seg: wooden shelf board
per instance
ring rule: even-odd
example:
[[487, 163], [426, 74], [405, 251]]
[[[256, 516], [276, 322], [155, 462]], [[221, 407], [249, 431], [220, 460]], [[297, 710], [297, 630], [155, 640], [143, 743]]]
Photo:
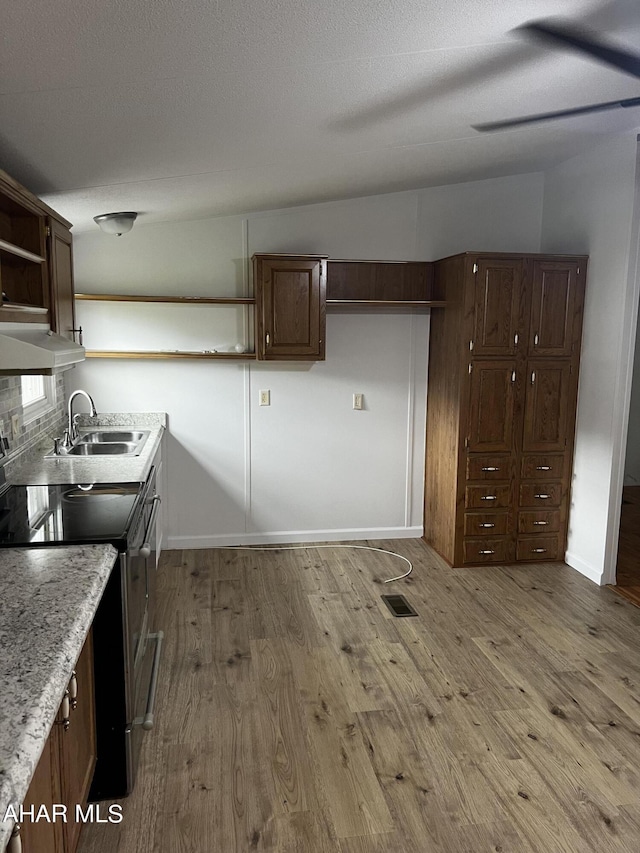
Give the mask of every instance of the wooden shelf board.
[[226, 304], [237, 305], [246, 304], [248, 305], [255, 304], [255, 298], [249, 297], [183, 297], [161, 296], [134, 295], [77, 293], [75, 295], [76, 300], [99, 301], [122, 302], [161, 303], [190, 304]]
[[15, 245], [4, 240], [0, 239], [0, 250], [21, 258], [36, 263], [45, 263], [45, 258]]
[[109, 358], [132, 359], [205, 359], [234, 360], [256, 360], [256, 352], [237, 353], [235, 352], [229, 353], [210, 353], [183, 351], [174, 352], [168, 351], [114, 351], [86, 350], [85, 354], [87, 358]]
[[1, 306], [2, 310], [5, 310], [15, 312], [21, 312], [37, 314], [47, 314], [49, 310], [45, 307], [11, 302], [3, 302]]
[[446, 307], [446, 302], [438, 300], [357, 300], [327, 299], [326, 303], [328, 307], [340, 307], [345, 306], [382, 308], [389, 307], [430, 308], [435, 308]]

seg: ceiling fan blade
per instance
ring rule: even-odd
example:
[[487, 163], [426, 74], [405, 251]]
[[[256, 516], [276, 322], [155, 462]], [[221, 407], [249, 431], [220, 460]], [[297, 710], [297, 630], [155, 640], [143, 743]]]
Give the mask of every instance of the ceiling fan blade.
[[536, 39], [559, 46], [568, 47], [599, 60], [624, 72], [640, 78], [640, 55], [631, 52], [608, 44], [595, 36], [569, 24], [556, 23], [542, 20], [529, 22], [515, 29], [516, 32], [521, 32]]
[[473, 125], [473, 129], [482, 132], [488, 132], [511, 128], [529, 124], [573, 116], [582, 115], [620, 108], [640, 107], [640, 97], [607, 102], [570, 109], [527, 116], [495, 122]]

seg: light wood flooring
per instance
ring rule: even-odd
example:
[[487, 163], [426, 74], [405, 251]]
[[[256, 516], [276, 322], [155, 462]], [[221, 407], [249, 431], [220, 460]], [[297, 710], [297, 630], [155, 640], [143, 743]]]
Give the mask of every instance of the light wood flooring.
[[[420, 539], [378, 543], [415, 561], [413, 576], [383, 588], [379, 580], [402, 571], [399, 561], [374, 552], [342, 550], [255, 552], [224, 550], [172, 552], [164, 554], [159, 579], [161, 620], [167, 637], [158, 696], [156, 729], [146, 738], [136, 790], [124, 803], [123, 824], [86, 825], [80, 853], [423, 853], [446, 851], [453, 853], [572, 853], [640, 850], [640, 610], [605, 588], [599, 588], [562, 564], [451, 570]], [[380, 601], [380, 594], [404, 592], [420, 616], [396, 620]]]
[[616, 575], [616, 592], [640, 606], [640, 486], [627, 486], [623, 489]]

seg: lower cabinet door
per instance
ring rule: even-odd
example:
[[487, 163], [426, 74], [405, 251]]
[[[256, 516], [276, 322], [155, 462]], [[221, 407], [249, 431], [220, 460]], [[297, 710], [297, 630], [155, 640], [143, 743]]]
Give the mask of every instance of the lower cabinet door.
[[[58, 750], [58, 732], [54, 729], [48, 738], [23, 803], [24, 810], [33, 809], [34, 816], [38, 816], [38, 810], [44, 806], [51, 817], [54, 804], [60, 804]], [[36, 820], [27, 818], [20, 826], [20, 835], [23, 853], [63, 853], [63, 822], [61, 817], [51, 822], [45, 819]]]
[[69, 819], [65, 825], [65, 853], [75, 853], [82, 825], [82, 821], [76, 821], [76, 806], [86, 807], [87, 798], [95, 767], [96, 753], [95, 718], [93, 680], [93, 657], [92, 636], [90, 631], [76, 665], [76, 699], [71, 704], [68, 727], [58, 726], [60, 743], [61, 801], [67, 806]]

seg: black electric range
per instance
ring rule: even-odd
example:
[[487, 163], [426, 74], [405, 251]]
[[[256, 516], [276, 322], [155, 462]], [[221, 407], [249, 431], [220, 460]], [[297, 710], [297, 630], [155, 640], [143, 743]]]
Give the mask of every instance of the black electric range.
[[0, 492], [0, 547], [48, 546], [70, 544], [111, 543], [120, 551], [126, 549], [127, 535], [131, 528], [142, 483], [128, 483], [39, 485], [12, 485]]

